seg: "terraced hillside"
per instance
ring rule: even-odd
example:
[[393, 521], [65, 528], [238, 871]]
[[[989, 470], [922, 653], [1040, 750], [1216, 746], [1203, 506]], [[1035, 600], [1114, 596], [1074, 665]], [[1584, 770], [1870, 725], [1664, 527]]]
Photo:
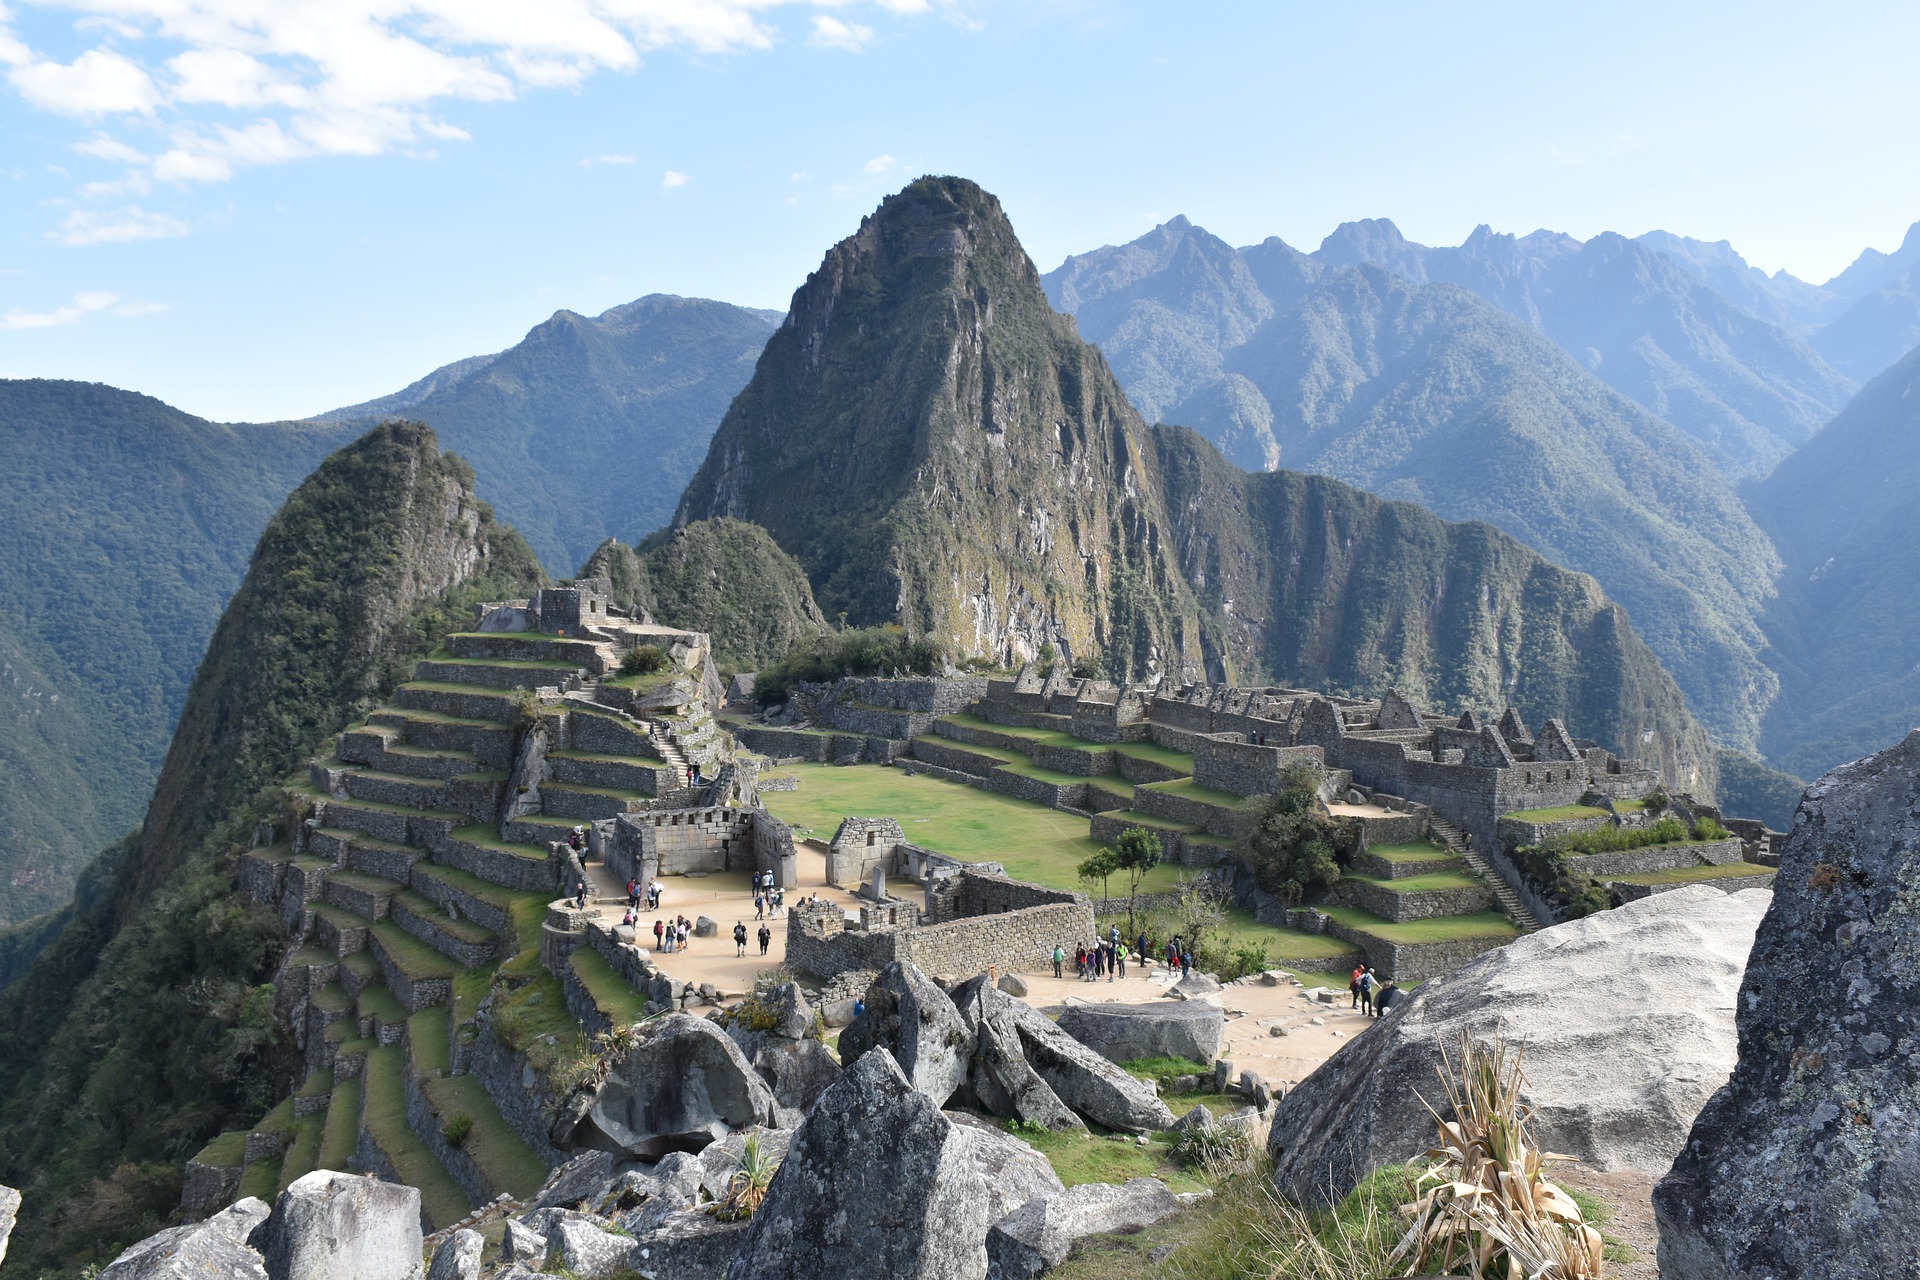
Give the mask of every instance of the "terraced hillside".
[[[185, 1200], [202, 1209], [246, 1193], [268, 1197], [314, 1167], [374, 1171], [420, 1188], [428, 1226], [442, 1228], [502, 1193], [527, 1197], [560, 1159], [519, 1075], [485, 1068], [503, 1049], [558, 1068], [585, 1048], [576, 1005], [584, 1001], [605, 1025], [638, 1017], [641, 998], [588, 952], [575, 957], [575, 983], [564, 984], [540, 966], [540, 930], [565, 870], [549, 847], [578, 825], [683, 796], [687, 762], [713, 760], [722, 744], [697, 698], [651, 720], [591, 702], [618, 653], [602, 642], [520, 633], [454, 635], [361, 724], [343, 732], [306, 778], [286, 785], [290, 836], [243, 857], [242, 885], [256, 900], [275, 903], [294, 936], [276, 984], [304, 1041], [305, 1082], [250, 1129], [221, 1134], [190, 1162]], [[550, 743], [533, 808], [508, 803], [509, 777], [536, 725]], [[636, 682], [615, 677], [603, 696], [619, 701]]]

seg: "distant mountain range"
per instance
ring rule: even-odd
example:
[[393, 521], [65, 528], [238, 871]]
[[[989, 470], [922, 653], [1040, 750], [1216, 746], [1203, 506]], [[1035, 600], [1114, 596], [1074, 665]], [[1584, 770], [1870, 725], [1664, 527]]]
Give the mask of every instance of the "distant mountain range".
[[668, 523], [678, 494], [699, 464], [718, 420], [752, 373], [756, 359], [782, 315], [708, 300], [650, 295], [590, 318], [564, 309], [531, 330], [521, 342], [498, 354], [460, 360], [387, 397], [315, 415], [314, 422], [370, 424], [395, 415], [428, 423], [446, 447], [467, 459], [479, 473], [479, 494], [522, 534], [554, 575], [570, 575], [610, 534], [636, 540]]

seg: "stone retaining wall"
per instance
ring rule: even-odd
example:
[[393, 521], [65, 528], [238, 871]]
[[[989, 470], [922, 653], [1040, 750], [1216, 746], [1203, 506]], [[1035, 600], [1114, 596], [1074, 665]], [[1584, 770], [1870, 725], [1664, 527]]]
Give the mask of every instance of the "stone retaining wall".
[[1738, 838], [1720, 841], [1649, 846], [1638, 850], [1582, 855], [1567, 855], [1562, 859], [1570, 869], [1597, 879], [1630, 874], [1642, 874], [1697, 865], [1727, 865], [1741, 861], [1742, 845]]
[[1418, 806], [1416, 811], [1380, 816], [1363, 815], [1355, 819], [1361, 826], [1363, 840], [1367, 844], [1398, 844], [1417, 843], [1428, 835], [1428, 811], [1425, 806]]
[[1612, 816], [1604, 813], [1598, 816], [1550, 822], [1531, 822], [1511, 816], [1500, 817], [1496, 825], [1496, 834], [1499, 841], [1506, 846], [1540, 845], [1555, 837], [1584, 833], [1615, 825]]
[[1348, 903], [1394, 923], [1402, 923], [1438, 917], [1467, 915], [1495, 908], [1495, 899], [1491, 890], [1483, 884], [1446, 889], [1402, 892], [1352, 878], [1344, 878], [1333, 887], [1335, 895]]
[[915, 760], [953, 771], [983, 777], [1006, 762], [996, 757], [972, 750], [968, 747], [983, 745], [978, 743], [966, 744], [934, 738], [919, 738], [913, 742], [913, 756]]
[[1197, 785], [1244, 797], [1277, 794], [1286, 771], [1302, 761], [1325, 764], [1321, 749], [1315, 745], [1302, 747], [1258, 745], [1225, 737], [1201, 736], [1194, 739], [1194, 781]]
[[1607, 889], [1624, 904], [1657, 894], [1701, 883], [1730, 894], [1754, 888], [1771, 888], [1776, 874], [1773, 870], [1756, 866], [1755, 873], [1749, 876], [1732, 876], [1703, 880], [1646, 885], [1613, 881], [1605, 882]]
[[453, 1070], [475, 1075], [510, 1127], [542, 1160], [555, 1167], [570, 1158], [551, 1144], [548, 1123], [549, 1100], [541, 1078], [524, 1056], [502, 1045], [492, 1030], [490, 1003], [482, 1007], [474, 1040], [464, 1045], [456, 1035], [453, 1048]]
[[1183, 795], [1143, 787], [1135, 792], [1134, 807], [1143, 813], [1201, 828], [1209, 833], [1231, 839], [1242, 839], [1251, 832], [1255, 821], [1254, 815], [1240, 809], [1228, 809]]
[[1430, 874], [1465, 871], [1465, 860], [1454, 856], [1445, 860], [1404, 863], [1393, 862], [1363, 850], [1352, 857], [1350, 867], [1352, 874], [1375, 879], [1403, 879]]

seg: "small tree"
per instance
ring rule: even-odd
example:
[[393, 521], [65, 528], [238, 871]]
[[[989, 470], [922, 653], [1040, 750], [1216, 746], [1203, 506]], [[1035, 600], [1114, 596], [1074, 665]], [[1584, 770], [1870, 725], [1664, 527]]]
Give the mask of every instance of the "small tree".
[[1219, 927], [1226, 918], [1226, 890], [1210, 877], [1183, 874], [1178, 881], [1177, 892], [1178, 913], [1187, 947], [1197, 955], [1201, 951], [1203, 938], [1209, 930]]
[[1126, 871], [1128, 878], [1128, 934], [1133, 937], [1136, 927], [1136, 902], [1140, 886], [1144, 878], [1161, 860], [1163, 851], [1160, 839], [1154, 832], [1142, 827], [1132, 827], [1122, 832], [1108, 852], [1113, 855], [1118, 869]]
[[1317, 777], [1304, 769], [1288, 773], [1281, 790], [1265, 802], [1247, 844], [1246, 861], [1258, 885], [1295, 906], [1310, 892], [1333, 884], [1340, 878], [1339, 854], [1352, 851], [1353, 834], [1320, 812], [1317, 802]]
[[1114, 849], [1103, 846], [1078, 866], [1079, 877], [1090, 886], [1095, 882], [1100, 883], [1103, 902], [1108, 898], [1107, 881], [1122, 868]]

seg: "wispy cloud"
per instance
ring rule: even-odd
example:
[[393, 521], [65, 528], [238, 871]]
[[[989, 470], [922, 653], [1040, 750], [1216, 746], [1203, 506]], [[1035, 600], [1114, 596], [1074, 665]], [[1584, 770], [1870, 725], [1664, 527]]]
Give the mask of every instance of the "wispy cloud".
[[808, 42], [817, 47], [838, 49], [855, 53], [862, 52], [873, 39], [875, 34], [872, 28], [863, 24], [846, 22], [830, 15], [820, 14], [812, 18], [812, 33]]
[[[241, 170], [323, 156], [430, 154], [431, 142], [467, 140], [468, 132], [444, 114], [460, 104], [511, 101], [539, 88], [576, 85], [601, 72], [637, 70], [646, 54], [672, 50], [715, 56], [770, 49], [782, 39], [777, 10], [803, 10], [808, 44], [852, 51], [864, 50], [877, 38], [874, 26], [854, 20], [861, 9], [898, 21], [937, 10], [952, 16], [959, 0], [544, 0], [538, 4], [465, 0], [55, 0], [81, 16], [72, 28], [94, 45], [68, 57], [33, 47], [19, 34], [0, 0], [0, 82], [43, 111], [88, 123], [90, 135], [74, 144], [78, 153], [125, 169], [112, 180], [89, 182], [79, 193], [84, 200], [123, 196], [156, 181], [186, 187], [225, 181]], [[122, 219], [123, 236], [62, 231], [58, 238], [72, 244], [182, 233]], [[113, 131], [130, 119], [159, 144], [136, 146]], [[588, 165], [632, 163], [632, 157], [599, 156]]]
[[118, 294], [101, 291], [82, 291], [75, 294], [71, 303], [45, 312], [30, 312], [18, 309], [10, 310], [0, 317], [0, 330], [9, 331], [33, 330], [64, 326], [79, 322], [89, 315], [111, 310], [116, 315], [132, 317], [148, 315], [167, 310], [166, 304], [151, 302], [121, 303]]
[[691, 177], [686, 173], [668, 169], [663, 175], [662, 184], [663, 189], [670, 190], [685, 186], [691, 181]]
[[580, 167], [589, 168], [600, 166], [630, 166], [636, 162], [636, 156], [630, 155], [607, 154], [594, 157], [582, 158], [579, 162]]
[[894, 157], [889, 154], [882, 154], [867, 161], [863, 167], [863, 171], [869, 175], [882, 175], [893, 169], [896, 163]]
[[137, 206], [128, 206], [117, 210], [103, 211], [76, 209], [69, 213], [57, 230], [48, 233], [49, 237], [65, 245], [76, 247], [107, 243], [122, 243], [185, 236], [189, 231], [188, 223], [169, 216], [144, 210]]

